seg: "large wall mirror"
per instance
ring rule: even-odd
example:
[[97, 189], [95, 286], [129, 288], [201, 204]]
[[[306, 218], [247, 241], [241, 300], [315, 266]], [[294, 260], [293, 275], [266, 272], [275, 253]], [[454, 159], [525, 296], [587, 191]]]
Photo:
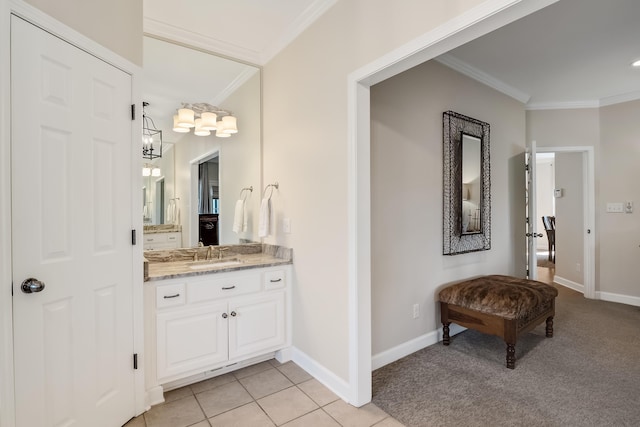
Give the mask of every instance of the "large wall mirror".
[[444, 152], [443, 233], [444, 237], [443, 254], [452, 255], [490, 249], [491, 245], [490, 161], [490, 139], [489, 124], [448, 110], [443, 115], [443, 140]]
[[[261, 71], [258, 67], [221, 57], [205, 51], [150, 36], [144, 36], [143, 99], [146, 103], [145, 114], [162, 133], [163, 142], [162, 157], [142, 160], [149, 170], [143, 178], [143, 214], [146, 233], [173, 226], [182, 232], [181, 247], [194, 247], [200, 242], [206, 245], [233, 244], [258, 241], [258, 218], [261, 184]], [[195, 136], [193, 129], [185, 133], [175, 133], [173, 118], [184, 103], [191, 104], [205, 103], [232, 113], [236, 117], [238, 132], [226, 138], [217, 137], [215, 130], [208, 136]], [[245, 202], [243, 225], [234, 231], [234, 217], [236, 202], [241, 199]]]

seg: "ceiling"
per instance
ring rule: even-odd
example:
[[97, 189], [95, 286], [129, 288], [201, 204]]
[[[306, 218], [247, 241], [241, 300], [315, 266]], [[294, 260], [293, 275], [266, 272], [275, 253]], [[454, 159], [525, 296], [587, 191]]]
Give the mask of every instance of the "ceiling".
[[[640, 68], [634, 69], [629, 65], [640, 57], [640, 0], [561, 0], [555, 4], [453, 50], [437, 60], [521, 101], [530, 109], [595, 107], [640, 98]], [[272, 0], [265, 2], [250, 0], [187, 0], [180, 2], [165, 0], [144, 0], [144, 32], [152, 34], [211, 51], [255, 65], [263, 65], [296, 37], [309, 25], [338, 0]], [[200, 91], [200, 102], [221, 99], [220, 88], [229, 88], [233, 79], [229, 76], [214, 84], [197, 85], [189, 68], [174, 66], [173, 72], [184, 74], [181, 81], [194, 83], [192, 89]], [[167, 73], [158, 69], [155, 77], [159, 80], [148, 84], [160, 88]], [[156, 61], [166, 62], [166, 57], [156, 52]], [[145, 81], [147, 78], [148, 55], [145, 50]], [[203, 87], [209, 92], [202, 94]]]

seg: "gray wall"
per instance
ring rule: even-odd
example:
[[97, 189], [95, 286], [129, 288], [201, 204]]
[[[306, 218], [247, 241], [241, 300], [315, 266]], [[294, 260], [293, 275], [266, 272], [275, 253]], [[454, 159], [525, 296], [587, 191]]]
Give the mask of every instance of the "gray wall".
[[[372, 291], [372, 349], [374, 355], [440, 329], [437, 293], [446, 283], [483, 274], [509, 274], [524, 277], [522, 253], [524, 246], [524, 228], [519, 234], [513, 231], [517, 223], [524, 224], [523, 172], [519, 183], [510, 177], [510, 160], [524, 151], [525, 114], [523, 105], [434, 61], [430, 61], [372, 87], [371, 99]], [[452, 110], [490, 123], [491, 154], [492, 250], [453, 256], [442, 256], [443, 172], [442, 112]], [[421, 317], [412, 319], [412, 306], [420, 303]], [[516, 205], [522, 209], [520, 217], [513, 215], [512, 210]]]
[[583, 153], [578, 153], [556, 153], [555, 167], [556, 187], [563, 189], [563, 196], [556, 199], [556, 246], [557, 250], [556, 261], [556, 276], [569, 280], [580, 285], [584, 285], [583, 262], [584, 247], [583, 194]]

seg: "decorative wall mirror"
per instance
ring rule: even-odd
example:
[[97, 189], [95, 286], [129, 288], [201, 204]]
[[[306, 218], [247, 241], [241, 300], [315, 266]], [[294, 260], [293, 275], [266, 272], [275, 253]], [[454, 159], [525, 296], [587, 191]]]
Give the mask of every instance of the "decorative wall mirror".
[[491, 212], [490, 189], [490, 124], [448, 110], [443, 115], [444, 174], [443, 179], [444, 188], [443, 197], [443, 255], [453, 255], [476, 251], [489, 250], [491, 246]]

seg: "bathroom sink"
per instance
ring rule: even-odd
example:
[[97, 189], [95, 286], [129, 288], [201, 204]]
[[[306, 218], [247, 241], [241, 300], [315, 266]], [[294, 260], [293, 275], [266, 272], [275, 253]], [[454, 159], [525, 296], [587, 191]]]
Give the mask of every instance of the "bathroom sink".
[[214, 268], [233, 266], [240, 265], [244, 262], [236, 258], [230, 258], [232, 259], [213, 260], [209, 260], [195, 261], [190, 264], [189, 268], [194, 270]]

